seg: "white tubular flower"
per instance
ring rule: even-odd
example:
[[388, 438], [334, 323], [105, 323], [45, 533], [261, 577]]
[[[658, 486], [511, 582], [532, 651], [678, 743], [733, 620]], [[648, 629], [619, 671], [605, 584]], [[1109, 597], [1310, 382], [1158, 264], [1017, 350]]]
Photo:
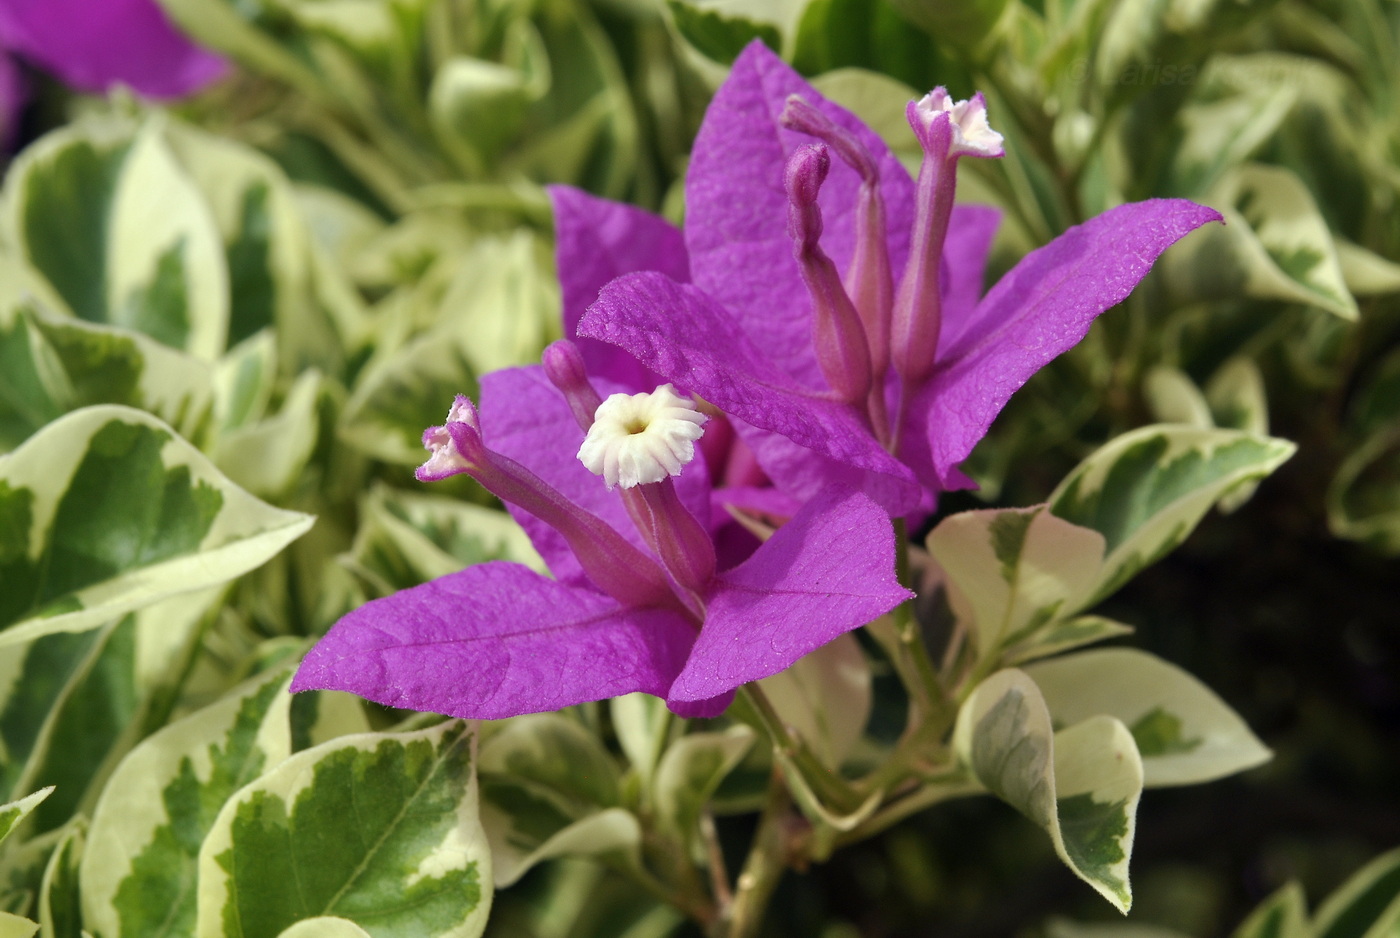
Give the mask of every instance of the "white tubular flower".
[[678, 475], [695, 456], [694, 441], [702, 435], [702, 425], [707, 419], [689, 400], [678, 396], [671, 384], [664, 384], [651, 393], [613, 394], [598, 407], [593, 424], [577, 455], [587, 469], [603, 477], [610, 490], [619, 485], [626, 489]]
[[949, 113], [954, 136], [949, 149], [949, 157], [964, 155], [980, 157], [999, 157], [1004, 155], [1003, 136], [990, 127], [987, 119], [985, 99], [979, 91], [970, 100], [954, 101], [941, 85], [917, 102], [917, 111], [926, 128], [939, 113]]

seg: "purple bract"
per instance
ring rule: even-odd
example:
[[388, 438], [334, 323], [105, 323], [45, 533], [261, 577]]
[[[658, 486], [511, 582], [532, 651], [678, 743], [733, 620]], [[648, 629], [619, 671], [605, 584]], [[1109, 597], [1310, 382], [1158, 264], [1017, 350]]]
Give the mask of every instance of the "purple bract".
[[150, 98], [174, 98], [197, 91], [228, 71], [223, 59], [194, 45], [173, 26], [155, 0], [5, 0], [0, 3], [0, 48], [31, 61], [76, 89], [100, 93], [120, 83]]
[[[954, 103], [940, 88], [909, 108], [910, 122], [926, 154], [918, 181], [912, 180], [878, 136], [850, 113], [825, 99], [770, 51], [755, 42], [740, 57], [706, 113], [687, 175], [684, 254], [662, 221], [635, 211], [601, 212], [592, 196], [554, 187], [561, 280], [587, 283], [601, 292], [577, 325], [577, 335], [624, 348], [650, 371], [726, 412], [774, 483], [800, 500], [835, 482], [860, 487], [894, 515], [931, 508], [938, 492], [971, 485], [958, 468], [1015, 390], [1043, 365], [1081, 340], [1095, 316], [1124, 299], [1167, 246], [1220, 214], [1185, 200], [1163, 199], [1123, 205], [1076, 226], [1027, 256], [983, 296], [984, 265], [999, 216], [990, 208], [951, 204], [956, 159], [1000, 155], [1000, 137], [988, 127], [981, 97]], [[615, 280], [601, 284], [596, 249], [602, 244]], [[858, 373], [859, 347], [871, 358], [871, 376]]]
[[[460, 397], [446, 426], [427, 432], [434, 454], [418, 475], [427, 480], [467, 471], [507, 502], [557, 579], [513, 563], [489, 562], [367, 604], [343, 618], [306, 656], [292, 688], [346, 690], [387, 705], [474, 718], [503, 718], [642, 690], [665, 699], [674, 711], [687, 716], [717, 716], [740, 685], [782, 671], [803, 655], [888, 611], [912, 595], [895, 580], [894, 536], [883, 510], [860, 492], [830, 488], [818, 494], [743, 563], [717, 572], [708, 535], [709, 485], [703, 459], [695, 459], [675, 478], [612, 491], [576, 458], [585, 435], [573, 408], [538, 367], [495, 372], [483, 381], [481, 413]], [[686, 532], [698, 532], [703, 542], [685, 541]], [[628, 495], [653, 489], [629, 504]]]

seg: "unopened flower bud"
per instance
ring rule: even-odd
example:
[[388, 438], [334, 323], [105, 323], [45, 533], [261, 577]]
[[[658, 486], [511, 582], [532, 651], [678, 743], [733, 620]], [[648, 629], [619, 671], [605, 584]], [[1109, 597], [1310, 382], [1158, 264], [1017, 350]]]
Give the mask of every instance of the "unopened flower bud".
[[550, 344], [544, 351], [542, 358], [543, 369], [548, 379], [564, 396], [576, 420], [585, 433], [592, 427], [595, 413], [603, 400], [589, 380], [584, 360], [576, 345], [568, 340], [559, 340]]

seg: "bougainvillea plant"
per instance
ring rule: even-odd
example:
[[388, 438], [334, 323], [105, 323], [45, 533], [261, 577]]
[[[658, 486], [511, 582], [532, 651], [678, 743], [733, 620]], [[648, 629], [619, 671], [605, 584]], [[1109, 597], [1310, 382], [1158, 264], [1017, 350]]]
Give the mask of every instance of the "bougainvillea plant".
[[[1168, 246], [1219, 214], [1181, 199], [1120, 205], [1028, 255], [984, 294], [982, 284], [996, 213], [953, 203], [958, 159], [1002, 155], [982, 98], [954, 102], [941, 88], [908, 105], [908, 118], [925, 156], [913, 181], [873, 133], [756, 42], [741, 55], [707, 113], [690, 166], [684, 234], [651, 215], [563, 188], [553, 189], [567, 339], [547, 349], [543, 364], [487, 376], [478, 406], [459, 396], [444, 425], [427, 430], [423, 482], [466, 473], [508, 504], [555, 578], [509, 563], [487, 563], [366, 604], [341, 620], [304, 659], [291, 688], [347, 690], [383, 704], [491, 720], [643, 691], [680, 716], [730, 719], [759, 728], [773, 748], [770, 799], [743, 874], [731, 888], [717, 849], [699, 854], [712, 873], [708, 892], [636, 843], [627, 868], [719, 935], [751, 935], [782, 866], [820, 858], [939, 799], [988, 789], [1043, 826], [1070, 869], [1125, 911], [1134, 813], [1143, 784], [1184, 784], [1236, 771], [1268, 755], [1233, 713], [1191, 678], [1153, 657], [1125, 649], [1072, 654], [1021, 669], [1014, 666], [1126, 631], [1080, 612], [1179, 541], [1216, 499], [1288, 457], [1287, 444], [1237, 433], [1148, 427], [1091, 457], [1042, 507], [951, 515], [915, 550], [905, 532], [934, 511], [939, 493], [971, 484], [958, 468], [1012, 393], [1041, 366], [1083, 338], [1093, 319], [1126, 296]], [[863, 625], [904, 682], [910, 709], [902, 738], [853, 775], [796, 713], [844, 705], [841, 688], [803, 679], [805, 703], [769, 696], [774, 674], [855, 649], [839, 640]], [[933, 648], [914, 609], [942, 594], [957, 621], [952, 635]], [[607, 849], [553, 846], [538, 856]], [[690, 782], [712, 793], [723, 773]], [[723, 534], [737, 519], [749, 540]]]

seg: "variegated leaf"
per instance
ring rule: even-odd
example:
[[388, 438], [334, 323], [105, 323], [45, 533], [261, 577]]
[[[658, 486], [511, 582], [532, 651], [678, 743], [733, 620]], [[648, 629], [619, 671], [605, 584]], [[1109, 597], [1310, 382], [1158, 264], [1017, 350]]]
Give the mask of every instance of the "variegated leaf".
[[664, 829], [679, 835], [686, 843], [693, 843], [701, 810], [723, 780], [739, 763], [755, 741], [756, 733], [747, 726], [735, 725], [721, 732], [701, 732], [685, 735], [668, 747], [658, 766], [653, 784], [653, 802], [656, 808], [658, 821]]
[[[49, 709], [22, 714], [26, 724], [21, 729], [30, 745], [24, 762], [18, 766], [19, 786], [27, 790], [39, 785], [54, 785], [55, 793], [36, 807], [32, 815], [34, 830], [51, 831], [63, 826], [85, 805], [90, 805], [104, 780], [129, 742], [128, 730], [144, 706], [145, 689], [137, 686], [137, 630], [134, 616], [129, 616], [98, 631], [72, 666], [56, 668], [62, 684]], [[63, 647], [61, 642], [53, 642], [48, 649]]]
[[1128, 866], [1135, 827], [1135, 814], [1143, 783], [1142, 764], [1130, 733], [1117, 719], [1095, 716], [1055, 733], [1049, 712], [1037, 686], [1023, 671], [1009, 669], [998, 672], [979, 684], [960, 709], [954, 733], [954, 745], [961, 761], [977, 781], [1047, 831], [1058, 855], [1070, 869], [1125, 914], [1131, 904]]
[[1387, 553], [1400, 552], [1400, 350], [1382, 359], [1363, 388], [1355, 395], [1350, 408], [1348, 427], [1353, 444], [1329, 486], [1326, 497], [1329, 525], [1335, 535], [1368, 543]]
[[366, 455], [403, 466], [415, 466], [423, 461], [422, 431], [426, 427], [442, 423], [446, 407], [457, 393], [475, 396], [477, 385], [467, 348], [474, 340], [471, 334], [453, 326], [427, 332], [371, 366], [357, 384], [344, 410], [340, 433], [346, 441]]
[[1087, 645], [1131, 634], [1134, 627], [1101, 616], [1091, 615], [1080, 615], [1068, 619], [1056, 620], [1035, 636], [1035, 641], [1017, 647], [1006, 655], [1005, 664], [1011, 666], [1057, 654]]
[[5, 804], [0, 804], [0, 843], [2, 843], [33, 809], [53, 792], [53, 786], [49, 786], [22, 798]]
[[865, 730], [873, 707], [872, 675], [869, 663], [854, 636], [847, 633], [798, 660], [793, 666], [758, 683], [782, 719], [825, 765], [836, 769], [849, 756]]
[[343, 561], [378, 595], [386, 595], [459, 570], [470, 565], [496, 559], [512, 560], [544, 573], [544, 564], [519, 525], [507, 513], [451, 498], [378, 487], [361, 500], [360, 521], [352, 551]]
[[1040, 631], [1084, 608], [1101, 579], [1105, 542], [1103, 534], [1057, 517], [1043, 505], [1029, 508], [974, 511], [952, 515], [942, 521], [927, 538], [927, 548], [947, 574], [954, 611], [961, 618], [972, 623], [979, 656], [987, 660], [1004, 653], [1017, 657], [1038, 643]]
[[460, 337], [460, 346], [476, 375], [537, 361], [546, 344], [559, 337], [560, 307], [561, 302], [545, 244], [537, 236], [520, 229], [509, 236], [481, 240], [457, 262], [453, 278], [440, 302], [445, 326], [449, 321]]
[[264, 416], [277, 382], [277, 355], [275, 334], [270, 330], [263, 330], [234, 346], [218, 363], [213, 373], [215, 421], [220, 431], [235, 429], [257, 421]]
[[153, 340], [138, 332], [47, 315], [29, 304], [0, 309], [0, 397], [0, 451], [10, 451], [45, 424], [70, 411], [93, 404], [112, 403], [129, 405], [153, 413], [175, 426], [183, 435], [199, 437], [208, 420], [212, 397], [207, 364]]
[[322, 400], [324, 380], [318, 372], [310, 371], [303, 373], [289, 390], [276, 416], [229, 430], [218, 437], [211, 454], [216, 465], [235, 483], [254, 495], [267, 498], [285, 496], [305, 474], [307, 465], [320, 440], [319, 406]]
[[93, 657], [99, 652], [101, 633], [94, 630], [86, 633], [43, 636], [30, 642], [8, 648], [0, 657], [0, 796], [11, 798], [33, 789], [23, 787], [26, 775], [34, 774], [29, 767], [41, 761], [49, 746], [57, 713], [90, 668]]
[[1310, 926], [1303, 890], [1297, 882], [1290, 882], [1270, 896], [1254, 910], [1233, 934], [1231, 938], [1313, 938], [1314, 932]]
[[1390, 938], [1400, 926], [1400, 850], [1391, 850], [1373, 860], [1352, 876], [1322, 903], [1314, 917], [1312, 934], [1319, 938]]
[[1248, 163], [1223, 177], [1204, 200], [1221, 211], [1227, 224], [1203, 230], [1163, 258], [1163, 282], [1181, 299], [1224, 299], [1244, 296], [1312, 305], [1348, 321], [1358, 317], [1355, 299], [1347, 288], [1329, 228], [1306, 187], [1290, 169]]
[[25, 260], [45, 279], [49, 295], [42, 297], [88, 321], [128, 327], [208, 361], [222, 353], [228, 329], [228, 279], [219, 237], [206, 204], [163, 140], [161, 119], [154, 118], [140, 126], [116, 119], [87, 120], [50, 134], [24, 152], [7, 177], [10, 234]]
[[1143, 389], [1147, 404], [1158, 422], [1191, 426], [1199, 428], [1210, 428], [1214, 426], [1210, 407], [1204, 395], [1188, 375], [1178, 369], [1159, 365], [1150, 369], [1144, 378]]
[[198, 851], [220, 808], [237, 790], [290, 755], [288, 672], [282, 667], [248, 682], [216, 702], [150, 736], [129, 753], [114, 772], [97, 804], [80, 873], [85, 926], [102, 938], [174, 938], [194, 932]]
[[40, 924], [22, 916], [0, 910], [0, 938], [32, 938], [40, 930]]
[[0, 459], [0, 515], [8, 519], [0, 545], [0, 576], [17, 587], [0, 595], [0, 645], [24, 641], [49, 633], [84, 630], [167, 597], [222, 583], [266, 561], [311, 526], [313, 518], [266, 505], [234, 486], [206, 458], [154, 416], [128, 408], [106, 405], [79, 410], [50, 424], [14, 452]]
[[332, 916], [321, 916], [303, 920], [283, 930], [276, 938], [371, 938], [371, 934], [350, 920]]
[[346, 736], [292, 756], [239, 791], [222, 808], [200, 850], [196, 935], [200, 938], [224, 938], [275, 935], [303, 919], [334, 915], [385, 933], [474, 938], [482, 933], [492, 894], [491, 862], [478, 816], [474, 729], [461, 721], [447, 721], [419, 732]]
[[1214, 373], [1206, 384], [1205, 395], [1215, 425], [1223, 428], [1234, 429], [1262, 436], [1267, 435], [1269, 428], [1267, 402], [1262, 374], [1252, 359], [1237, 355], [1223, 363]]
[[328, 285], [342, 295], [349, 294], [344, 283], [323, 284], [324, 277], [341, 282], [340, 274], [325, 264], [302, 216], [289, 180], [272, 160], [248, 146], [182, 124], [171, 123], [164, 135], [208, 206], [218, 230], [229, 282], [231, 306], [227, 345], [233, 346], [269, 327], [275, 327], [279, 359], [290, 375], [314, 368], [330, 373], [342, 372], [350, 322], [343, 322], [326, 306]]
[[467, 56], [457, 56], [443, 63], [435, 75], [429, 97], [429, 108], [438, 139], [468, 174], [479, 175], [494, 169], [503, 151], [515, 139], [526, 119], [530, 105], [548, 90], [550, 79], [548, 58], [536, 35], [518, 43], [520, 68]]
[[78, 866], [84, 852], [86, 820], [80, 816], [69, 823], [48, 861], [42, 878], [38, 899], [40, 930], [41, 938], [63, 938], [81, 935], [85, 924], [79, 902], [79, 885]]
[[1338, 239], [1335, 244], [1342, 274], [1348, 290], [1356, 296], [1371, 296], [1391, 294], [1400, 291], [1400, 265], [1354, 243]]
[[1107, 541], [1103, 568], [1086, 606], [1110, 594], [1139, 571], [1175, 548], [1194, 528], [1210, 507], [1237, 486], [1266, 476], [1290, 457], [1297, 447], [1287, 441], [1229, 430], [1162, 425], [1141, 428], [1110, 441], [1073, 470], [1050, 496], [1049, 509], [1055, 516], [1099, 532]]
[[612, 698], [608, 703], [612, 724], [620, 746], [628, 758], [641, 781], [643, 794], [649, 801], [651, 781], [659, 759], [678, 727], [677, 721], [662, 699], [652, 695], [638, 692]]
[[[1267, 435], [1269, 430], [1269, 420], [1266, 394], [1262, 375], [1257, 365], [1249, 358], [1237, 356], [1228, 360], [1217, 369], [1206, 385], [1205, 392], [1216, 426], [1238, 430], [1262, 436]], [[1246, 482], [1221, 498], [1217, 505], [1223, 513], [1231, 513], [1245, 504], [1254, 495], [1258, 482]]]
[[575, 721], [561, 714], [537, 714], [511, 719], [483, 743], [479, 762], [482, 797], [482, 823], [491, 847], [496, 886], [503, 887], [513, 883], [538, 862], [560, 856], [635, 849], [642, 834], [636, 818], [620, 807], [617, 766], [595, 737]]
[[1188, 673], [1148, 653], [1124, 647], [1079, 652], [1032, 665], [1025, 669], [1039, 687], [1057, 725], [1069, 725], [1100, 713], [1114, 716], [1130, 728], [1142, 759], [1146, 786], [1189, 785], [1214, 780], [1264, 763], [1272, 754], [1223, 700]]

